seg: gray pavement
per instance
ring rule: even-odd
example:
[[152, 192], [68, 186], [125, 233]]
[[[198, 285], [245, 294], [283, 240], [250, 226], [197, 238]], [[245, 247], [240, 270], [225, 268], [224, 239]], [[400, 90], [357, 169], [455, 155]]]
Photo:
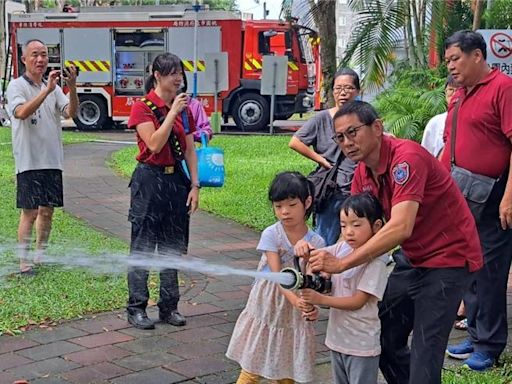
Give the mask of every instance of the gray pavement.
[[[240, 368], [224, 356], [232, 329], [240, 311], [244, 307], [251, 285], [251, 279], [234, 276], [209, 276], [192, 272], [180, 273], [183, 284], [181, 288], [182, 296], [179, 306], [180, 311], [188, 317], [188, 325], [180, 328], [158, 323], [154, 331], [141, 331], [128, 326], [123, 309], [62, 323], [50, 329], [33, 329], [18, 337], [0, 336], [0, 383], [10, 383], [24, 378], [33, 384], [106, 383], [126, 384], [135, 383], [154, 384], [177, 383], [234, 383]], [[130, 226], [126, 218], [129, 204], [128, 181], [115, 175], [105, 164], [112, 153], [123, 145], [96, 142], [65, 146], [65, 210], [99, 230], [124, 240], [129, 241]], [[192, 217], [189, 254], [222, 265], [255, 269], [261, 255], [254, 250], [260, 234], [231, 221], [201, 211]], [[321, 318], [317, 323], [317, 383], [331, 383], [331, 379], [327, 348], [323, 345], [328, 311], [322, 310]], [[120, 131], [102, 136], [119, 141], [133, 140], [133, 134]], [[453, 331], [452, 340], [462, 339], [465, 332]], [[154, 307], [148, 311], [151, 318], [158, 318]]]

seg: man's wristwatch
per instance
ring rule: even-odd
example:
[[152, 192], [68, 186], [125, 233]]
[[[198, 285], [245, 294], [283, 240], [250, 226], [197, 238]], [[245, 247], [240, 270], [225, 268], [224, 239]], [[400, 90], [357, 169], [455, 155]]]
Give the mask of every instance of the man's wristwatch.
[[191, 187], [195, 188], [200, 189], [201, 187], [200, 183], [191, 183]]

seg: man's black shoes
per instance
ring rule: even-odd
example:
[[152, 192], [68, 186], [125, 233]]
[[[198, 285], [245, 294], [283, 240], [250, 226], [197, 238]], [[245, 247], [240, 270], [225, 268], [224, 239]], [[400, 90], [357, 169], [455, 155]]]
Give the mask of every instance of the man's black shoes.
[[160, 312], [159, 315], [159, 319], [163, 322], [176, 326], [182, 326], [186, 325], [186, 318], [182, 315], [176, 310], [173, 310], [169, 312]]
[[138, 312], [130, 313], [128, 311], [128, 322], [138, 329], [150, 330], [155, 328], [155, 326], [152, 320], [148, 318], [148, 317], [145, 311], [136, 311]]

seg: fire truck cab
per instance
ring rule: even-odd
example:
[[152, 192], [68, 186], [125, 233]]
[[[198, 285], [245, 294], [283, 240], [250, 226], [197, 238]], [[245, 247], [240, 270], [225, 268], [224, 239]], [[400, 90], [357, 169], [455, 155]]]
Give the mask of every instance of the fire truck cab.
[[[80, 70], [77, 82], [80, 105], [76, 123], [79, 129], [86, 130], [107, 128], [114, 122], [126, 121], [132, 104], [144, 94], [144, 83], [149, 74], [150, 64], [157, 55], [164, 52], [172, 52], [182, 59], [186, 72], [189, 93], [194, 80], [194, 52], [196, 48], [197, 94], [208, 114], [214, 111], [214, 94], [208, 92], [205, 85], [205, 55], [209, 53], [227, 52], [229, 68], [228, 90], [219, 92], [217, 110], [221, 112], [226, 121], [230, 115], [241, 129], [262, 129], [268, 124], [270, 117], [270, 97], [260, 95], [263, 55], [288, 56], [287, 94], [276, 98], [274, 119], [288, 119], [292, 114], [306, 112], [312, 108], [315, 95], [319, 88], [319, 77], [315, 73], [319, 63], [318, 49], [312, 49], [311, 41], [318, 41], [315, 32], [290, 22], [263, 20], [243, 20], [238, 13], [206, 10], [195, 11], [184, 7], [127, 7], [105, 8], [100, 7], [82, 8], [80, 13], [36, 13], [11, 15], [10, 24], [14, 77], [24, 73], [21, 58], [22, 46], [32, 39], [42, 40], [49, 48], [49, 70], [74, 65]], [[197, 39], [194, 38], [194, 27], [197, 19]]]

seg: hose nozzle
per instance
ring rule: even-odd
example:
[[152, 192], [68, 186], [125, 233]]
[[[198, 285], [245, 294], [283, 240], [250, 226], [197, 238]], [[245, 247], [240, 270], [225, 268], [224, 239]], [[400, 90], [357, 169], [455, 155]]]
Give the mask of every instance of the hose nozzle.
[[332, 283], [330, 279], [324, 277], [319, 274], [305, 274], [291, 267], [288, 267], [281, 270], [282, 273], [287, 273], [293, 276], [293, 282], [290, 284], [279, 284], [285, 289], [292, 290], [309, 288], [321, 293], [325, 294], [330, 292], [332, 287]]

